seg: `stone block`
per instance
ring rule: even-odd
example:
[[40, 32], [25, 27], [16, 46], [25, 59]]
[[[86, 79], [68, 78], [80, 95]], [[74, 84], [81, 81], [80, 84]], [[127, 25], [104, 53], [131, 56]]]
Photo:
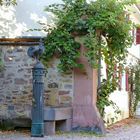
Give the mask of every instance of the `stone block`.
[[19, 46], [16, 50], [16, 52], [26, 52], [26, 50], [24, 48], [20, 47]]
[[57, 121], [56, 122], [56, 129], [61, 130], [59, 131], [67, 132], [72, 130], [72, 119], [65, 119], [67, 120]]
[[14, 106], [12, 105], [13, 106], [8, 106], [8, 110], [14, 110]]
[[[15, 76], [15, 74], [13, 73], [9, 73], [7, 76], [7, 78], [11, 78]], [[4, 78], [4, 77], [3, 76], [3, 78]]]
[[0, 72], [0, 78], [4, 78], [4, 72]]
[[50, 122], [46, 121], [44, 123], [44, 131], [45, 135], [54, 135], [55, 133], [55, 121], [48, 121]]
[[72, 127], [72, 108], [70, 107], [57, 107], [59, 108], [53, 107], [55, 108], [51, 107], [46, 107], [44, 111], [44, 115], [45, 131], [45, 135], [51, 135], [55, 134], [56, 128], [57, 130], [66, 131], [70, 131]]
[[58, 83], [52, 82], [54, 83], [50, 83], [48, 84], [48, 88], [58, 88]]
[[64, 96], [60, 96], [60, 104], [71, 105], [72, 103], [72, 97], [63, 95]]
[[57, 91], [56, 93], [54, 92], [49, 94], [48, 93], [48, 98], [46, 102], [47, 105], [52, 106], [58, 106], [59, 104], [59, 99]]
[[71, 83], [69, 84], [65, 84], [64, 87], [65, 89], [70, 90], [72, 89], [72, 84]]
[[12, 121], [15, 127], [30, 127], [31, 125], [31, 119], [24, 118], [21, 118], [17, 119], [12, 119]]
[[27, 80], [26, 82], [23, 78], [16, 78], [15, 80], [15, 84], [20, 84], [18, 85], [27, 84]]
[[59, 95], [65, 95], [69, 94], [69, 91], [67, 91], [61, 90], [60, 92], [59, 90]]
[[64, 120], [72, 118], [72, 108], [70, 107], [45, 107], [44, 112], [44, 119], [45, 121], [60, 120]]

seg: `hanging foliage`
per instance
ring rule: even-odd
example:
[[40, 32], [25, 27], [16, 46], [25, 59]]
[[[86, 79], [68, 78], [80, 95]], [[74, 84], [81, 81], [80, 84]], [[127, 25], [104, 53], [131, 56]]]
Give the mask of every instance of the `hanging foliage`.
[[122, 1], [116, 0], [100, 0], [92, 1], [89, 3], [85, 0], [61, 0], [64, 2], [61, 4], [53, 4], [46, 7], [45, 11], [53, 13], [55, 17], [55, 21], [54, 26], [47, 29], [48, 34], [45, 40], [46, 49], [42, 59], [45, 64], [55, 55], [56, 55], [60, 58], [60, 62], [58, 66], [60, 70], [64, 72], [69, 71], [76, 67], [82, 68], [84, 66], [77, 61], [80, 57], [80, 53], [79, 49], [81, 45], [80, 43], [76, 41], [75, 36], [84, 36], [84, 40], [82, 43], [86, 49], [85, 56], [86, 56], [91, 67], [95, 68], [99, 68], [98, 60], [101, 59], [107, 64], [108, 69], [107, 82], [103, 82], [100, 88], [98, 96], [97, 106], [103, 111], [106, 106], [110, 105], [110, 101], [108, 100], [109, 94], [115, 90], [117, 86], [117, 75], [114, 79], [114, 68], [117, 63], [117, 73], [120, 66], [123, 68], [124, 61], [127, 54], [127, 48], [131, 46], [132, 40], [129, 32], [132, 27], [132, 23], [127, 17], [127, 11], [126, 6], [130, 5], [135, 1], [131, 0], [126, 0]]

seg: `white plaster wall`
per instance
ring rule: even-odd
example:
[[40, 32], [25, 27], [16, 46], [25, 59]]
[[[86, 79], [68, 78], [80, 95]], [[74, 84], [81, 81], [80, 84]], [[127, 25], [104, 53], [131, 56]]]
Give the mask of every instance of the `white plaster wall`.
[[131, 46], [132, 47], [128, 49], [129, 53], [136, 57], [137, 58], [139, 58], [140, 60], [140, 45], [138, 44], [139, 45], [134, 44]]
[[[106, 114], [105, 112], [105, 121], [109, 124], [111, 124], [121, 120], [129, 117], [129, 96], [128, 92], [124, 91], [126, 90], [118, 91], [117, 90], [110, 95], [110, 99], [117, 105], [120, 111], [120, 114], [114, 113], [114, 110], [112, 106], [106, 107], [105, 110]], [[115, 119], [112, 119], [113, 118]]]
[[[125, 73], [126, 72], [122, 73], [122, 82], [121, 84], [122, 90], [120, 91], [117, 90], [112, 93], [111, 94], [109, 98], [115, 103], [116, 103], [116, 105], [120, 111], [121, 113], [119, 114], [117, 114], [113, 111], [115, 111], [112, 106], [109, 106], [105, 108], [105, 115], [104, 120], [109, 124], [110, 124], [114, 123], [118, 121], [129, 117], [129, 96], [127, 91], [126, 90], [126, 77]], [[101, 71], [102, 79], [106, 79], [106, 66], [104, 62], [102, 60], [102, 67], [103, 67]]]
[[[130, 16], [130, 20], [135, 24], [140, 24], [140, 12], [138, 8], [134, 5], [130, 7], [129, 8]], [[140, 45], [136, 45], [136, 29], [134, 32], [135, 36], [134, 34], [135, 38], [134, 36], [134, 42], [132, 46], [130, 46], [132, 47], [128, 49], [129, 53], [133, 55], [138, 58], [140, 58]]]
[[136, 118], [140, 118], [140, 102], [139, 102], [136, 108], [135, 116]]
[[[110, 98], [115, 104], [116, 102], [116, 104], [121, 112], [122, 113], [118, 114], [114, 113], [114, 110], [112, 106], [106, 107], [105, 110], [106, 114], [105, 112], [105, 118], [104, 118], [107, 123], [108, 121], [108, 124], [111, 124], [121, 120], [129, 117], [129, 94], [126, 90], [126, 76], [124, 71], [122, 74], [122, 80], [121, 87], [122, 87], [121, 91], [119, 91], [117, 90], [112, 93], [111, 92]], [[127, 66], [131, 64], [135, 65], [137, 60], [136, 56], [131, 55], [133, 54], [128, 54], [127, 61], [126, 67]], [[102, 72], [103, 78], [106, 78], [106, 70], [106, 66], [102, 61], [102, 65], [103, 67]], [[138, 108], [137, 107], [138, 112], [137, 110], [136, 115], [138, 115], [140, 109]], [[115, 119], [112, 119], [113, 118]]]
[[[125, 75], [123, 72], [122, 81], [122, 90], [120, 91], [116, 90], [115, 92], [111, 93], [110, 98], [119, 108], [119, 109], [121, 112], [121, 114], [115, 114], [113, 110], [114, 110], [112, 106], [106, 107], [105, 110], [106, 114], [105, 115], [105, 119], [108, 124], [111, 124], [118, 121], [129, 117], [129, 94], [125, 89], [125, 85], [126, 81], [125, 79]], [[129, 66], [131, 63], [132, 65], [136, 64], [137, 59], [140, 58], [140, 45], [136, 45], [135, 39], [134, 42], [132, 46], [128, 50], [129, 53], [126, 59], [126, 66]], [[130, 13], [131, 13], [130, 18], [135, 24], [140, 24], [140, 13], [138, 9], [134, 4], [132, 7], [129, 7]], [[106, 74], [105, 68], [103, 68], [102, 73], [102, 75], [107, 75]], [[140, 111], [139, 106], [137, 108], [137, 115]], [[105, 66], [103, 63], [103, 67], [105, 67]], [[115, 118], [114, 120], [110, 118]], [[106, 76], [102, 76], [104, 77]]]
[[[106, 114], [105, 115], [105, 121], [109, 123], [107, 124], [111, 124], [121, 120], [129, 117], [129, 94], [126, 90], [126, 76], [124, 71], [122, 74], [122, 80], [121, 87], [122, 87], [121, 91], [119, 91], [117, 90], [112, 93], [111, 92], [110, 98], [115, 104], [116, 102], [116, 104], [121, 112], [122, 113], [118, 114], [114, 113], [114, 110], [112, 106], [106, 107], [105, 110]], [[130, 65], [131, 64], [135, 65], [137, 60], [137, 57], [136, 56], [129, 53], [127, 58], [127, 62], [126, 67]], [[106, 74], [105, 65], [102, 61], [103, 65], [102, 63], [103, 68], [102, 71], [102, 75], [104, 75], [103, 78], [107, 77], [105, 76]], [[140, 102], [139, 104], [136, 111], [136, 116], [140, 116]], [[137, 49], [138, 53], [140, 52]], [[114, 120], [112, 119], [110, 118], [114, 118]], [[135, 47], [137, 47], [136, 45]]]
[[140, 15], [139, 17], [140, 13], [140, 12], [138, 8], [134, 5], [130, 7], [129, 8], [130, 17], [131, 21], [133, 21], [135, 24], [139, 24], [140, 20]]
[[[128, 66], [137, 64], [138, 58], [134, 55], [130, 53], [129, 53], [126, 59], [126, 68]], [[138, 52], [139, 52], [139, 51], [138, 50]]]
[[45, 6], [55, 3], [61, 3], [61, 0], [17, 0], [17, 6], [11, 6], [7, 8], [3, 6], [3, 7], [0, 8], [0, 26], [1, 30], [0, 33], [0, 37], [9, 37], [26, 36], [40, 36], [45, 35], [47, 34], [43, 32], [43, 33], [35, 31], [33, 32], [26, 32], [30, 29], [37, 29], [42, 27], [36, 22], [46, 23], [50, 23], [50, 18], [51, 20], [52, 15], [48, 14], [45, 12], [44, 13]]

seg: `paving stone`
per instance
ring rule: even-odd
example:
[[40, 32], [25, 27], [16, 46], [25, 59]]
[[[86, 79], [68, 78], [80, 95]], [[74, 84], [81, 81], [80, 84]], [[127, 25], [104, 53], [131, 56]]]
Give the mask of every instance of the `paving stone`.
[[140, 120], [139, 122], [135, 122], [137, 123], [126, 125], [128, 124], [124, 124], [124, 126], [116, 127], [118, 128], [109, 129], [107, 134], [105, 135], [107, 136], [102, 136], [98, 137], [93, 134], [75, 133], [67, 133], [56, 135], [50, 136], [46, 136], [42, 138], [38, 138], [30, 137], [30, 132], [27, 133], [11, 132], [9, 134], [5, 133], [3, 134], [1, 131], [0, 136], [0, 140], [32, 140], [140, 140], [140, 131], [139, 133], [140, 127]]

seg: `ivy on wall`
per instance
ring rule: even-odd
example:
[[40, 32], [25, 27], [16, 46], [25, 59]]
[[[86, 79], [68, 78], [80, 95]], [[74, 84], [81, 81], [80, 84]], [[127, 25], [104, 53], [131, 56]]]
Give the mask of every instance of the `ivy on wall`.
[[[120, 67], [123, 69], [123, 65], [125, 62], [125, 58], [127, 55], [127, 48], [131, 46], [132, 40], [129, 32], [132, 27], [132, 23], [127, 17], [127, 12], [126, 6], [133, 4], [135, 2], [132, 0], [119, 1], [117, 0], [100, 0], [92, 1], [89, 3], [85, 0], [61, 0], [64, 2], [61, 4], [53, 4], [46, 7], [45, 11], [53, 13], [55, 17], [54, 26], [50, 26], [44, 30], [48, 32], [48, 36], [45, 39], [45, 44], [46, 48], [42, 60], [47, 66], [48, 61], [51, 60], [54, 55], [58, 56], [60, 58], [60, 62], [58, 66], [60, 70], [64, 72], [69, 71], [76, 67], [83, 68], [83, 64], [77, 62], [80, 57], [80, 52], [79, 50], [82, 43], [87, 51], [83, 54], [87, 57], [89, 63], [92, 67], [96, 69], [100, 69], [101, 67], [99, 64], [99, 59], [102, 59], [107, 65], [107, 78], [106, 82], [102, 82], [101, 86], [98, 89], [98, 97], [97, 105], [103, 117], [104, 111], [105, 106], [109, 106], [112, 102], [109, 99], [109, 94], [115, 90], [116, 90], [118, 83], [118, 76], [114, 72], [114, 68], [117, 64], [116, 72], [118, 72]], [[80, 42], [75, 39], [77, 36], [85, 38]]]

